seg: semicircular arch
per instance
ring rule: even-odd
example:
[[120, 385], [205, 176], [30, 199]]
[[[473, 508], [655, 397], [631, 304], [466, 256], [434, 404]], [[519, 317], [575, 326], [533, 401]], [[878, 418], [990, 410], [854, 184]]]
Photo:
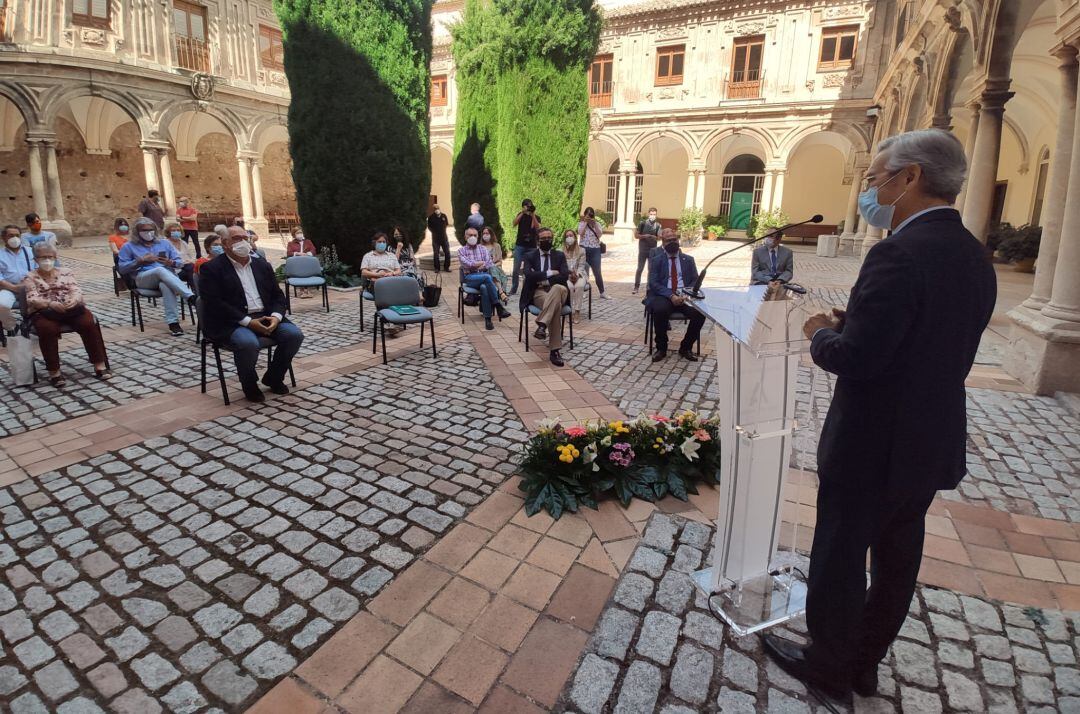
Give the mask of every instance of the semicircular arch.
[[771, 133], [757, 127], [743, 126], [741, 127], [727, 127], [715, 130], [706, 136], [701, 143], [699, 155], [707, 160], [714, 149], [725, 139], [735, 136], [744, 136], [756, 139], [762, 152], [762, 160], [767, 163], [772, 158], [778, 155], [779, 149], [779, 143]]
[[251, 137], [249, 132], [245, 131], [243, 122], [233, 111], [193, 100], [178, 102], [171, 100], [156, 107], [153, 116], [154, 136], [158, 138], [168, 137], [172, 122], [186, 112], [197, 112], [204, 113], [218, 120], [230, 133], [237, 146], [238, 151], [252, 149]]
[[694, 149], [690, 139], [680, 132], [664, 129], [660, 129], [643, 133], [636, 138], [625, 153], [620, 155], [630, 161], [636, 162], [640, 160], [640, 155], [643, 149], [654, 141], [662, 139], [672, 140], [681, 146], [685, 152], [689, 161], [695, 158]]
[[108, 87], [83, 85], [57, 87], [47, 93], [42, 105], [42, 122], [46, 128], [51, 128], [62, 111], [70, 106], [71, 100], [89, 96], [105, 100], [118, 107], [138, 126], [141, 140], [153, 139], [155, 133], [152, 121], [150, 104], [133, 93], [115, 90]]

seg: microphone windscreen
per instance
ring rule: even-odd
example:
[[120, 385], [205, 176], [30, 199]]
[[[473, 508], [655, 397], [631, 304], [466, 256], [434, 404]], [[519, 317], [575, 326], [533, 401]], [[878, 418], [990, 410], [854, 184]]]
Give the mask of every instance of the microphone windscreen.
[[820, 214], [815, 214], [811, 220], [811, 222], [816, 223], [821, 223], [823, 220], [823, 216]]

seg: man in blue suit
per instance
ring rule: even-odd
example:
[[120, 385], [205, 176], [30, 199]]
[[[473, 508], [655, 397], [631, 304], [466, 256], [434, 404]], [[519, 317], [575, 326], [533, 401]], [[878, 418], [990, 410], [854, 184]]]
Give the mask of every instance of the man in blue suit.
[[698, 361], [693, 352], [693, 346], [698, 340], [705, 321], [704, 315], [686, 303], [686, 298], [679, 293], [683, 288], [694, 285], [698, 275], [693, 257], [681, 253], [678, 236], [670, 228], [662, 231], [663, 251], [654, 251], [650, 258], [648, 280], [649, 290], [646, 300], [646, 305], [652, 314], [656, 340], [656, 350], [652, 357], [652, 362], [658, 362], [667, 357], [668, 335], [671, 314], [678, 311], [689, 318], [688, 327], [679, 347], [679, 356], [690, 361]]

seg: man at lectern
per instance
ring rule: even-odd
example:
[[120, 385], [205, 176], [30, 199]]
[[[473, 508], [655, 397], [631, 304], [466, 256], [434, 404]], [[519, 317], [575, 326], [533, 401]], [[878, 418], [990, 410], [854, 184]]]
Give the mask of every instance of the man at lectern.
[[[850, 690], [869, 697], [877, 688], [877, 668], [905, 620], [921, 564], [925, 515], [938, 489], [954, 489], [966, 473], [965, 381], [996, 302], [996, 276], [982, 245], [965, 227], [953, 205], [966, 175], [964, 148], [952, 134], [933, 129], [905, 133], [883, 140], [867, 173], [858, 206], [868, 224], [893, 232], [868, 252], [846, 309], [813, 316], [803, 326], [816, 364], [839, 377], [818, 446], [819, 485], [816, 526], [809, 569], [806, 620], [812, 643], [806, 648], [767, 635], [765, 651], [787, 672], [833, 696], [844, 699]], [[867, 590], [865, 557], [870, 550], [870, 584]]]

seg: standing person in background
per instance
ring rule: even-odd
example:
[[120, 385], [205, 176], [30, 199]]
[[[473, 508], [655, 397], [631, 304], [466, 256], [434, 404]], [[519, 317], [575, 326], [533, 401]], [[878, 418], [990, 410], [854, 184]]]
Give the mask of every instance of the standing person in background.
[[199, 242], [199, 236], [197, 219], [198, 215], [198, 211], [191, 205], [190, 200], [186, 197], [180, 197], [178, 201], [177, 216], [184, 234], [184, 239], [189, 242], [193, 247], [196, 259], [201, 257], [201, 248]]
[[41, 220], [38, 214], [34, 213], [30, 213], [25, 215], [25, 222], [28, 229], [20, 235], [24, 244], [31, 248], [40, 242], [47, 241], [55, 248], [57, 241], [55, 233], [43, 229]]
[[595, 218], [595, 210], [591, 207], [587, 207], [584, 211], [577, 230], [580, 244], [585, 251], [588, 264], [594, 276], [601, 299], [610, 299], [605, 292], [601, 269], [602, 251], [601, 238], [603, 230], [599, 223]]
[[637, 267], [632, 294], [638, 295], [640, 288], [642, 273], [647, 264], [652, 251], [656, 247], [661, 230], [661, 226], [657, 218], [657, 208], [649, 207], [647, 214], [647, 218], [640, 223], [637, 229], [638, 257]]
[[513, 252], [512, 285], [510, 295], [517, 294], [524, 256], [537, 248], [537, 235], [541, 225], [541, 219], [536, 213], [536, 208], [532, 201], [527, 198], [522, 201], [522, 209], [513, 220], [513, 224], [517, 229], [516, 243]]
[[428, 216], [427, 223], [432, 239], [434, 270], [439, 273], [440, 268], [440, 250], [445, 257], [444, 272], [450, 272], [451, 257], [447, 233], [448, 218], [441, 210], [439, 206], [435, 205], [432, 214]]
[[145, 197], [140, 202], [137, 210], [140, 215], [151, 220], [155, 225], [159, 231], [164, 229], [164, 214], [159, 193], [156, 189], [149, 188]]
[[479, 232], [485, 224], [485, 220], [480, 211], [480, 204], [473, 202], [470, 207], [470, 214], [466, 220], [466, 228], [474, 228]]
[[[287, 245], [286, 250], [286, 258], [297, 256], [316, 256], [317, 250], [312, 241], [306, 239], [301, 226], [294, 226], [290, 231], [292, 239]], [[299, 298], [304, 299], [311, 298], [312, 294], [308, 287], [301, 287], [299, 294]]]
[[491, 227], [486, 226], [481, 230], [480, 244], [487, 249], [491, 256], [491, 264], [489, 272], [495, 281], [499, 289], [500, 299], [504, 305], [509, 305], [507, 288], [508, 277], [502, 267], [502, 263], [505, 257], [503, 249]]
[[576, 231], [568, 228], [564, 233], [564, 253], [569, 273], [567, 281], [567, 286], [570, 292], [570, 302], [573, 312], [571, 318], [575, 323], [580, 321], [580, 311], [585, 290], [588, 284], [588, 267], [586, 250], [578, 243]]
[[118, 263], [119, 252], [129, 239], [130, 233], [130, 227], [128, 222], [125, 218], [117, 217], [114, 221], [114, 229], [108, 240], [113, 257], [114, 265]]

